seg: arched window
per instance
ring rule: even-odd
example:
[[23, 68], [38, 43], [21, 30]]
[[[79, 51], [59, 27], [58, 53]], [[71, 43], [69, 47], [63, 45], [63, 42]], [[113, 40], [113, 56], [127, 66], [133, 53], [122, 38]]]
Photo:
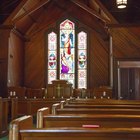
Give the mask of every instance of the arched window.
[[68, 19], [66, 19], [60, 23], [59, 26], [59, 32], [58, 30], [59, 35], [52, 30], [52, 31], [47, 34], [48, 44], [48, 53], [47, 51], [48, 60], [47, 71], [48, 69], [47, 76], [48, 82], [46, 83], [50, 84], [52, 80], [60, 79], [64, 79], [70, 81], [68, 82], [72, 83], [74, 88], [87, 88], [87, 48], [88, 50], [87, 43], [87, 33], [84, 31], [77, 32], [78, 29], [76, 29], [75, 23]]

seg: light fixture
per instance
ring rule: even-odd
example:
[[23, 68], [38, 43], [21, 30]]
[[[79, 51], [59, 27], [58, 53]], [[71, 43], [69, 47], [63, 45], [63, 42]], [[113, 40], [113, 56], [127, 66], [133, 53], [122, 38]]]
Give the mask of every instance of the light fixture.
[[126, 8], [127, 2], [127, 0], [116, 0], [117, 7], [120, 9]]

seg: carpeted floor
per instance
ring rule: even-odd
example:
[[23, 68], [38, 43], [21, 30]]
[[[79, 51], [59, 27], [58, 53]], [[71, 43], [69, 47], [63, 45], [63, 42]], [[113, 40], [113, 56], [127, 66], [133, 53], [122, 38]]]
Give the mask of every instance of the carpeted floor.
[[0, 139], [1, 140], [8, 140], [8, 136], [6, 136], [1, 138]]

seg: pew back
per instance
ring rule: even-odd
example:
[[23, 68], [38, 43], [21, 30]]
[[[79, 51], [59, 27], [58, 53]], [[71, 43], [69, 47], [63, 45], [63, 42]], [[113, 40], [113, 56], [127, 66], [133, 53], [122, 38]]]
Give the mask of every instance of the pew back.
[[84, 127], [85, 125], [93, 127], [99, 127], [104, 128], [102, 127], [109, 128], [117, 128], [130, 127], [139, 127], [140, 125], [140, 116], [138, 115], [107, 115], [109, 114], [100, 115], [94, 114], [96, 115], [89, 114], [91, 115], [83, 114], [68, 114], [66, 115], [47, 115], [43, 117], [43, 123], [42, 128], [57, 127]]
[[44, 128], [46, 129], [37, 129], [21, 130], [20, 133], [20, 138], [17, 140], [57, 140], [93, 140], [93, 139], [96, 140], [139, 140], [140, 138], [140, 129], [128, 128], [107, 128], [94, 129], [88, 128], [56, 128], [48, 129]]

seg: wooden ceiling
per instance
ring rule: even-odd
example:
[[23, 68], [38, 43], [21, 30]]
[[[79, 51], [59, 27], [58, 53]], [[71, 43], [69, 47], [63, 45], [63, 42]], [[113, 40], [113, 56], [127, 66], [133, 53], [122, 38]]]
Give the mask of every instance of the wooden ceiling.
[[134, 24], [139, 24], [140, 22], [140, 0], [127, 0], [127, 7], [123, 9], [118, 9], [116, 4], [116, 0], [100, 0], [102, 3], [114, 17], [119, 23], [123, 23], [127, 24], [125, 23]]
[[[119, 23], [123, 23], [138, 24], [140, 23], [140, 1], [138, 0], [128, 0], [127, 8], [123, 9], [118, 9], [116, 5], [116, 0], [97, 0], [99, 1], [104, 5], [113, 16]], [[11, 13], [17, 6], [22, 0], [1, 0], [0, 9], [0, 24], [2, 24]], [[89, 5], [91, 1], [95, 1], [93, 0], [81, 0], [79, 1], [84, 1], [85, 4], [91, 6]], [[76, 1], [78, 0], [74, 0]]]

